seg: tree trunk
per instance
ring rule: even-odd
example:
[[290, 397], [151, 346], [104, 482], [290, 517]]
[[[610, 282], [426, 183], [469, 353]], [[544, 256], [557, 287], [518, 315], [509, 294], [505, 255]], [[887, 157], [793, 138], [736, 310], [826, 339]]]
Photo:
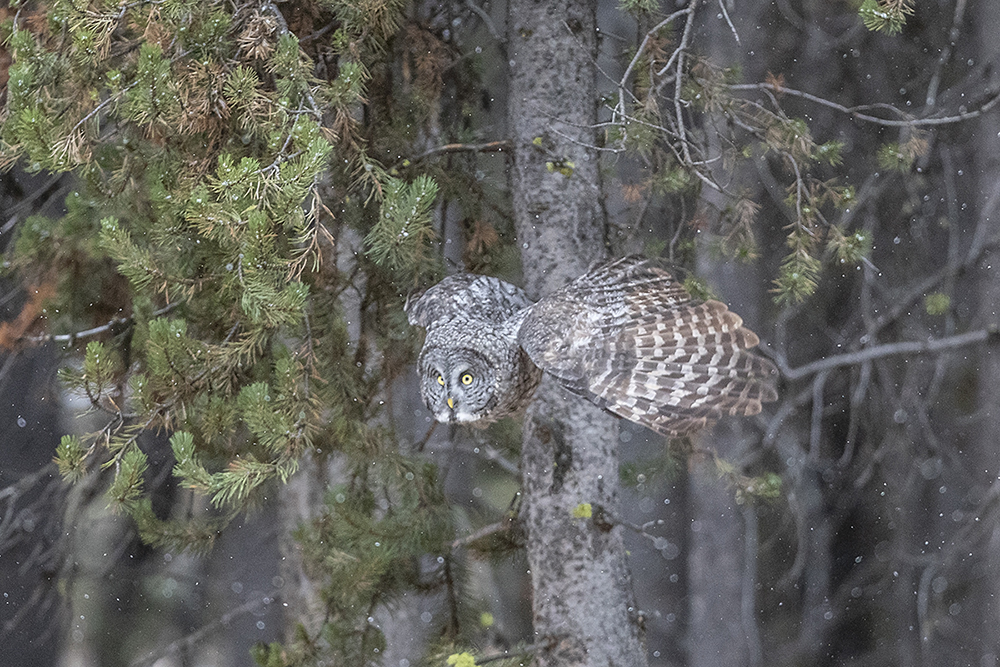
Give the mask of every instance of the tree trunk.
[[744, 587], [744, 519], [736, 506], [732, 491], [705, 466], [698, 466], [689, 478], [690, 544], [687, 557], [689, 596], [688, 657], [689, 667], [710, 667], [716, 665], [752, 665], [761, 664], [747, 637], [757, 635], [747, 632], [745, 624], [753, 622], [753, 613], [747, 619], [742, 614]]
[[[343, 470], [336, 456], [324, 462], [307, 453], [302, 459], [298, 471], [278, 491], [278, 512], [280, 527], [278, 542], [280, 557], [279, 573], [283, 580], [281, 595], [285, 611], [284, 628], [285, 642], [292, 643], [297, 633], [297, 627], [300, 623], [310, 636], [316, 637], [322, 627], [326, 606], [321, 597], [321, 582], [313, 578], [308, 571], [303, 557], [301, 544], [295, 539], [295, 532], [318, 517], [323, 507], [323, 495], [329, 487], [344, 480]], [[363, 242], [356, 232], [344, 225], [334, 233], [338, 241], [334, 256], [335, 270], [343, 275], [351, 275], [355, 270]], [[351, 345], [362, 345], [362, 308], [360, 290], [345, 290], [340, 297]]]
[[[1000, 657], [1000, 642], [995, 631], [1000, 619], [1000, 532], [993, 509], [993, 519], [984, 525], [980, 545], [962, 549], [976, 555], [967, 576], [980, 579], [985, 585], [973, 585], [972, 600], [976, 607], [957, 617], [973, 624], [967, 635], [970, 658], [984, 665], [996, 665]], [[995, 348], [985, 349], [980, 359], [979, 406], [983, 419], [974, 432], [969, 469], [975, 472], [968, 498], [979, 507], [995, 507], [1000, 467], [997, 444], [1000, 433], [1000, 361]], [[1000, 161], [997, 156], [1000, 145], [1000, 120], [995, 112], [979, 120], [970, 134], [976, 139], [970, 142], [972, 164], [965, 165], [961, 155], [957, 156], [958, 167], [970, 168], [976, 179], [968, 198], [972, 203], [978, 225], [990, 239], [996, 239], [997, 217], [1000, 213]], [[996, 68], [1000, 55], [995, 33], [1000, 27], [1000, 7], [990, 2], [978, 2], [970, 8], [973, 47], [969, 51], [978, 55], [977, 67], [992, 75], [982, 79], [982, 90], [995, 91], [1000, 81]], [[1000, 280], [997, 250], [986, 251], [979, 265], [982, 290], [980, 317], [984, 325], [995, 327], [1000, 321]], [[937, 633], [948, 627], [949, 616], [939, 614], [933, 629]]]
[[324, 606], [318, 589], [319, 583], [313, 580], [306, 570], [302, 554], [302, 548], [294, 536], [295, 531], [316, 517], [322, 502], [322, 494], [326, 484], [323, 466], [309, 455], [302, 460], [299, 471], [284, 484], [279, 487], [278, 500], [280, 575], [283, 581], [281, 596], [285, 611], [284, 628], [284, 641], [290, 643], [294, 641], [299, 623], [312, 636], [317, 636], [323, 616]]
[[518, 238], [521, 243], [527, 293], [535, 298], [562, 285], [584, 272], [590, 263], [605, 257], [605, 221], [601, 201], [597, 151], [587, 147], [595, 144], [596, 94], [594, 59], [596, 55], [595, 2], [564, 0], [556, 2], [514, 0], [509, 4], [508, 53], [511, 64], [509, 99], [510, 132], [515, 146], [515, 168], [513, 174], [513, 201]]
[[[616, 420], [594, 406], [568, 394], [547, 377], [525, 419], [522, 464], [524, 498], [521, 516], [528, 535], [527, 553], [532, 577], [534, 627], [540, 665], [639, 666], [646, 664], [620, 527], [613, 525], [620, 511]], [[595, 57], [596, 53], [595, 2], [580, 1], [546, 2], [515, 0], [509, 4], [508, 45], [512, 77], [508, 108], [515, 155], [512, 183], [515, 217], [528, 293], [534, 298], [558, 288], [585, 271], [590, 262], [605, 257], [605, 221], [601, 203], [598, 163], [593, 126], [596, 121]], [[592, 518], [576, 518], [573, 511], [589, 503], [594, 512]]]

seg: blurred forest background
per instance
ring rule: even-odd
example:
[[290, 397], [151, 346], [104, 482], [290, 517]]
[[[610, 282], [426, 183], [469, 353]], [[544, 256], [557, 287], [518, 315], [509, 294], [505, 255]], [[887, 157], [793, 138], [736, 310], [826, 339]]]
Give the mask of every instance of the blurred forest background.
[[[0, 338], [0, 633], [4, 665], [269, 665], [657, 665], [961, 665], [995, 667], [1000, 653], [1000, 362], [997, 358], [1000, 207], [1000, 4], [994, 0], [507, 0], [304, 0], [226, 3], [195, 0], [41, 0], [4, 4], [0, 69], [0, 242], [5, 251]], [[666, 257], [698, 296], [720, 298], [745, 319], [782, 372], [780, 399], [757, 417], [721, 423], [692, 441], [671, 442], [545, 387], [526, 417], [480, 430], [433, 425], [420, 400], [413, 365], [421, 338], [401, 313], [406, 295], [460, 269], [502, 276], [540, 297], [582, 272], [592, 260], [629, 253]]]

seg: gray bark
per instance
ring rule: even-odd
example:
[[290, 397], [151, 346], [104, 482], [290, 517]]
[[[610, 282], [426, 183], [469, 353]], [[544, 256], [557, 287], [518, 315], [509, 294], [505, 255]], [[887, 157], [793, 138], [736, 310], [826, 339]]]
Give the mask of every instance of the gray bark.
[[[597, 151], [590, 148], [595, 142], [596, 105], [594, 60], [596, 53], [594, 2], [564, 0], [553, 2], [514, 0], [509, 5], [509, 30], [508, 53], [511, 65], [509, 100], [510, 131], [515, 147], [515, 164], [513, 176], [513, 201], [518, 238], [522, 246], [526, 290], [534, 299], [582, 274], [590, 263], [605, 256], [605, 222], [601, 204]], [[570, 177], [550, 170], [546, 163], [567, 165], [572, 162]]]
[[[534, 629], [540, 665], [644, 666], [646, 662], [620, 527], [612, 525], [619, 512], [617, 425], [613, 418], [577, 397], [571, 396], [547, 378], [526, 416], [522, 458], [523, 494], [522, 519], [528, 535], [528, 559], [532, 577]], [[595, 3], [584, 1], [546, 2], [515, 0], [509, 4], [508, 44], [511, 72], [508, 113], [515, 154], [512, 182], [515, 219], [522, 256], [526, 289], [533, 298], [552, 291], [585, 271], [589, 263], [605, 256], [605, 221], [601, 203], [597, 153], [594, 149], [596, 112], [595, 73]], [[588, 502], [595, 511], [591, 519], [574, 518], [573, 509]], [[573, 170], [569, 176], [558, 171], [559, 166]]]
[[[1000, 361], [995, 349], [985, 351], [981, 358], [979, 407], [984, 420], [978, 429], [970, 452], [973, 459], [968, 468], [976, 472], [968, 498], [984, 507], [995, 503], [1000, 466], [997, 448], [1000, 429]], [[1000, 657], [1000, 640], [994, 631], [1000, 622], [1000, 530], [995, 520], [985, 526], [981, 547], [969, 549], [983, 560], [974, 564], [970, 577], [983, 577], [988, 585], [973, 588], [978, 592], [971, 596], [978, 608], [971, 610], [971, 618], [980, 622], [966, 634], [972, 659], [978, 659], [981, 665], [995, 665]], [[1000, 120], [994, 112], [979, 121], [972, 134], [977, 140], [972, 143], [972, 171], [977, 177], [969, 198], [974, 204], [979, 224], [994, 239], [1000, 207], [1000, 160], [996, 149], [1000, 140]], [[1000, 53], [996, 38], [1000, 25], [1000, 7], [990, 2], [970, 3], [974, 49], [986, 71], [992, 73], [981, 82], [985, 90], [995, 90], [1000, 81], [996, 68]], [[997, 263], [1000, 259], [995, 249], [986, 253], [980, 264], [983, 293], [979, 314], [984, 324], [994, 326], [1000, 321], [1000, 278]], [[936, 634], [948, 629], [948, 618], [940, 613], [932, 626]]]
[[743, 543], [744, 522], [730, 489], [702, 466], [690, 476], [688, 499], [691, 515], [688, 560], [689, 611], [688, 642], [688, 664], [692, 667], [707, 667], [717, 665], [742, 665], [759, 664], [759, 659], [751, 661], [752, 652], [741, 612], [742, 605], [745, 550]]
[[297, 627], [300, 622], [311, 636], [316, 636], [321, 624], [325, 607], [320, 597], [319, 583], [310, 577], [304, 565], [301, 545], [294, 539], [294, 532], [304, 524], [315, 518], [322, 505], [322, 494], [327, 482], [323, 467], [310, 456], [305, 456], [301, 464], [299, 471], [284, 484], [278, 487], [278, 516], [280, 528], [279, 543], [279, 572], [282, 579], [281, 598], [284, 605], [284, 640], [289, 643], [294, 639]]

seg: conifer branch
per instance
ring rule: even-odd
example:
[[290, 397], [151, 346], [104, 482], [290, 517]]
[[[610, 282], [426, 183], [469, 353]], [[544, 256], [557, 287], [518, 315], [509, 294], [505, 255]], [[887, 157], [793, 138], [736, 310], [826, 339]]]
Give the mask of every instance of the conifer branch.
[[[286, 20], [280, 10], [272, 0], [266, 0], [260, 4], [260, 9], [273, 15], [278, 25], [278, 31], [279, 35], [291, 34]], [[317, 120], [322, 121], [322, 112], [321, 108], [317, 103], [310, 89], [305, 88], [303, 93], [309, 104], [309, 111]]]
[[[110, 95], [82, 118], [73, 126], [67, 134], [67, 136], [71, 136], [76, 132], [88, 121], [93, 118], [109, 105], [123, 97], [130, 91], [136, 87], [142, 81], [138, 79], [125, 87]], [[182, 50], [169, 60], [172, 65], [190, 54], [188, 50]], [[122, 12], [126, 9], [123, 5]]]

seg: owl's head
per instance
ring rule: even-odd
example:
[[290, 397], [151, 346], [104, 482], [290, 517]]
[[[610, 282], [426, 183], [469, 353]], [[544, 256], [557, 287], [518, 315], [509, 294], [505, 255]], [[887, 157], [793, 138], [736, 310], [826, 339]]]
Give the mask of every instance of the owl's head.
[[496, 370], [497, 364], [492, 362], [480, 352], [468, 348], [456, 347], [447, 349], [435, 346], [424, 347], [420, 358], [421, 394], [425, 404], [438, 422], [472, 422], [489, 419], [490, 413], [497, 404], [497, 390], [500, 380]]

